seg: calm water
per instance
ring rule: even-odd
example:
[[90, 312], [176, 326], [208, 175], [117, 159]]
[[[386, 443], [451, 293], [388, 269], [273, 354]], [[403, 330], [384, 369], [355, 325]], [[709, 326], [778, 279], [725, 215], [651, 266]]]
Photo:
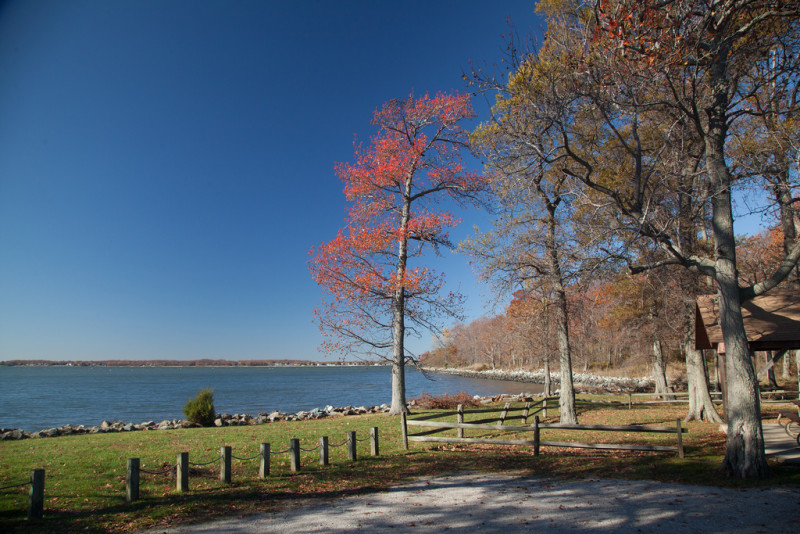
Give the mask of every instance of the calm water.
[[[332, 406], [372, 406], [390, 402], [390, 367], [382, 367], [64, 367], [0, 367], [0, 428], [19, 428], [32, 431], [68, 424], [92, 426], [106, 420], [140, 423], [148, 420], [181, 419], [183, 405], [203, 387], [215, 390], [215, 409], [220, 413], [294, 412]], [[541, 385], [443, 375], [424, 375], [409, 368], [406, 374], [407, 398], [417, 397], [423, 392], [434, 394], [466, 392], [475, 395], [492, 395], [504, 393], [539, 392]]]

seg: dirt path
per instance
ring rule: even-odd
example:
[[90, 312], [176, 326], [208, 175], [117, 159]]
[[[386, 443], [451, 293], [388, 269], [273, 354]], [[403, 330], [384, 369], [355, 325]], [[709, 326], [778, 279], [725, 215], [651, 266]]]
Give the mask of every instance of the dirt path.
[[614, 531], [660, 533], [688, 532], [695, 533], [800, 533], [800, 487], [739, 490], [670, 484], [648, 481], [602, 480], [564, 480], [496, 474], [468, 473], [420, 480], [385, 492], [333, 500], [279, 512], [150, 531], [173, 533], [219, 533], [242, 534], [278, 532], [350, 532], [354, 531], [431, 532], [450, 529], [470, 533], [497, 533], [545, 531], [549, 533]]

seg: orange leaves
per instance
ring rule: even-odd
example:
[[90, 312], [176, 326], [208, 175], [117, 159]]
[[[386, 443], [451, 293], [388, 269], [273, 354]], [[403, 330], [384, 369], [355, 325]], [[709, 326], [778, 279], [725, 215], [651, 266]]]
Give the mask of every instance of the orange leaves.
[[394, 309], [403, 309], [408, 319], [424, 326], [430, 326], [430, 316], [440, 313], [459, 300], [457, 295], [437, 296], [444, 278], [423, 266], [409, 266], [408, 262], [421, 255], [426, 244], [449, 245], [447, 231], [460, 222], [449, 213], [430, 209], [444, 196], [455, 198], [473, 198], [487, 188], [485, 176], [465, 170], [460, 158], [460, 150], [468, 146], [468, 136], [458, 123], [474, 116], [468, 95], [426, 95], [416, 99], [413, 94], [406, 99], [389, 101], [374, 114], [373, 123], [380, 128], [367, 149], [357, 147], [353, 162], [337, 164], [336, 176], [343, 181], [345, 196], [351, 204], [346, 227], [339, 231], [335, 239], [312, 250], [309, 265], [313, 279], [326, 290], [326, 303], [318, 308], [317, 319], [323, 332], [375, 347], [385, 347], [385, 342], [374, 342], [378, 330], [389, 330], [396, 318]]

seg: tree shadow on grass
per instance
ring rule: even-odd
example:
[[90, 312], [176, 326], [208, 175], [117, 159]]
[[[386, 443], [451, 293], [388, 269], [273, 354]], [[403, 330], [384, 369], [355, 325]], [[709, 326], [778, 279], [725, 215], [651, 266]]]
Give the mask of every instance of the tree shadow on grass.
[[[34, 532], [109, 532], [192, 524], [218, 518], [279, 511], [300, 504], [307, 506], [345, 497], [389, 491], [398, 485], [412, 482], [420, 477], [432, 477], [467, 472], [512, 473], [566, 479], [604, 478], [651, 479], [688, 483], [715, 483], [720, 477], [706, 459], [675, 460], [671, 455], [622, 451], [606, 452], [542, 447], [542, 456], [534, 456], [530, 450], [503, 446], [485, 447], [439, 446], [391, 456], [365, 458], [353, 463], [339, 463], [327, 467], [309, 466], [298, 473], [275, 473], [265, 480], [234, 473], [234, 484], [226, 485], [211, 480], [211, 474], [190, 480], [190, 492], [177, 494], [172, 488], [173, 480], [143, 488], [140, 501], [125, 503], [123, 490], [114, 504], [94, 510], [76, 511], [45, 510], [45, 519], [37, 522], [25, 521], [24, 513], [0, 513], [0, 530]], [[434, 505], [429, 511], [430, 521], [434, 521], [439, 513]]]

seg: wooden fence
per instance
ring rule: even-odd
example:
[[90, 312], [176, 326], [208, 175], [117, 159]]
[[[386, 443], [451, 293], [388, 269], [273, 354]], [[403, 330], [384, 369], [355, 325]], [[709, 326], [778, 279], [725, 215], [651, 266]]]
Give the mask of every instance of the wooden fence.
[[[404, 413], [401, 419], [403, 443], [405, 449], [409, 448], [408, 441], [448, 443], [518, 445], [533, 447], [534, 455], [539, 455], [540, 446], [667, 452], [675, 452], [680, 458], [684, 458], [684, 452], [682, 434], [689, 431], [681, 427], [681, 419], [676, 419], [676, 426], [620, 425], [590, 425], [547, 423], [541, 423], [538, 413], [545, 413], [547, 398], [535, 403], [526, 403], [523, 407], [511, 408], [508, 402], [501, 411], [496, 409], [464, 410], [460, 404], [455, 412], [446, 412], [410, 419]], [[673, 446], [630, 444], [588, 443], [569, 441], [541, 441], [541, 433], [542, 429], [588, 431], [668, 433], [675, 433], [677, 444]], [[532, 439], [515, 439], [464, 437], [465, 430], [488, 430], [518, 433], [532, 432]], [[464, 414], [496, 413], [500, 411], [499, 417], [480, 419], [464, 423]], [[452, 429], [457, 429], [457, 437], [446, 437], [432, 435]], [[408, 433], [408, 426], [422, 427], [432, 429], [414, 434]], [[458, 418], [455, 423], [430, 420], [454, 415]], [[505, 422], [511, 419], [521, 419], [524, 426], [506, 425]], [[534, 418], [533, 424], [527, 426], [527, 420], [532, 414]], [[520, 411], [522, 415], [508, 416]]]
[[43, 515], [45, 476], [45, 469], [34, 469], [31, 473], [29, 481], [22, 482], [14, 484], [8, 486], [0, 487], [0, 491], [26, 486], [30, 486], [29, 493], [29, 503], [27, 515], [29, 520], [37, 520], [42, 519]]
[[271, 456], [288, 453], [290, 469], [293, 473], [301, 470], [300, 451], [311, 452], [319, 450], [319, 461], [321, 466], [329, 466], [329, 448], [347, 446], [347, 456], [350, 461], [357, 461], [357, 442], [370, 440], [370, 456], [379, 456], [378, 427], [372, 427], [368, 438], [358, 439], [355, 431], [349, 431], [345, 440], [338, 444], [330, 444], [327, 436], [322, 436], [316, 446], [305, 449], [301, 447], [299, 439], [290, 439], [288, 448], [281, 451], [272, 451], [270, 443], [261, 443], [259, 452], [253, 456], [241, 458], [233, 455], [230, 445], [221, 447], [219, 456], [207, 462], [197, 463], [189, 462], [189, 452], [178, 453], [177, 463], [159, 471], [142, 470], [139, 458], [129, 458], [127, 464], [126, 491], [126, 501], [131, 502], [138, 500], [141, 474], [161, 475], [175, 473], [177, 492], [189, 492], [189, 478], [190, 466], [201, 467], [219, 462], [219, 479], [222, 483], [230, 484], [232, 479], [232, 459], [243, 461], [260, 460], [259, 477], [266, 478], [270, 473]]

